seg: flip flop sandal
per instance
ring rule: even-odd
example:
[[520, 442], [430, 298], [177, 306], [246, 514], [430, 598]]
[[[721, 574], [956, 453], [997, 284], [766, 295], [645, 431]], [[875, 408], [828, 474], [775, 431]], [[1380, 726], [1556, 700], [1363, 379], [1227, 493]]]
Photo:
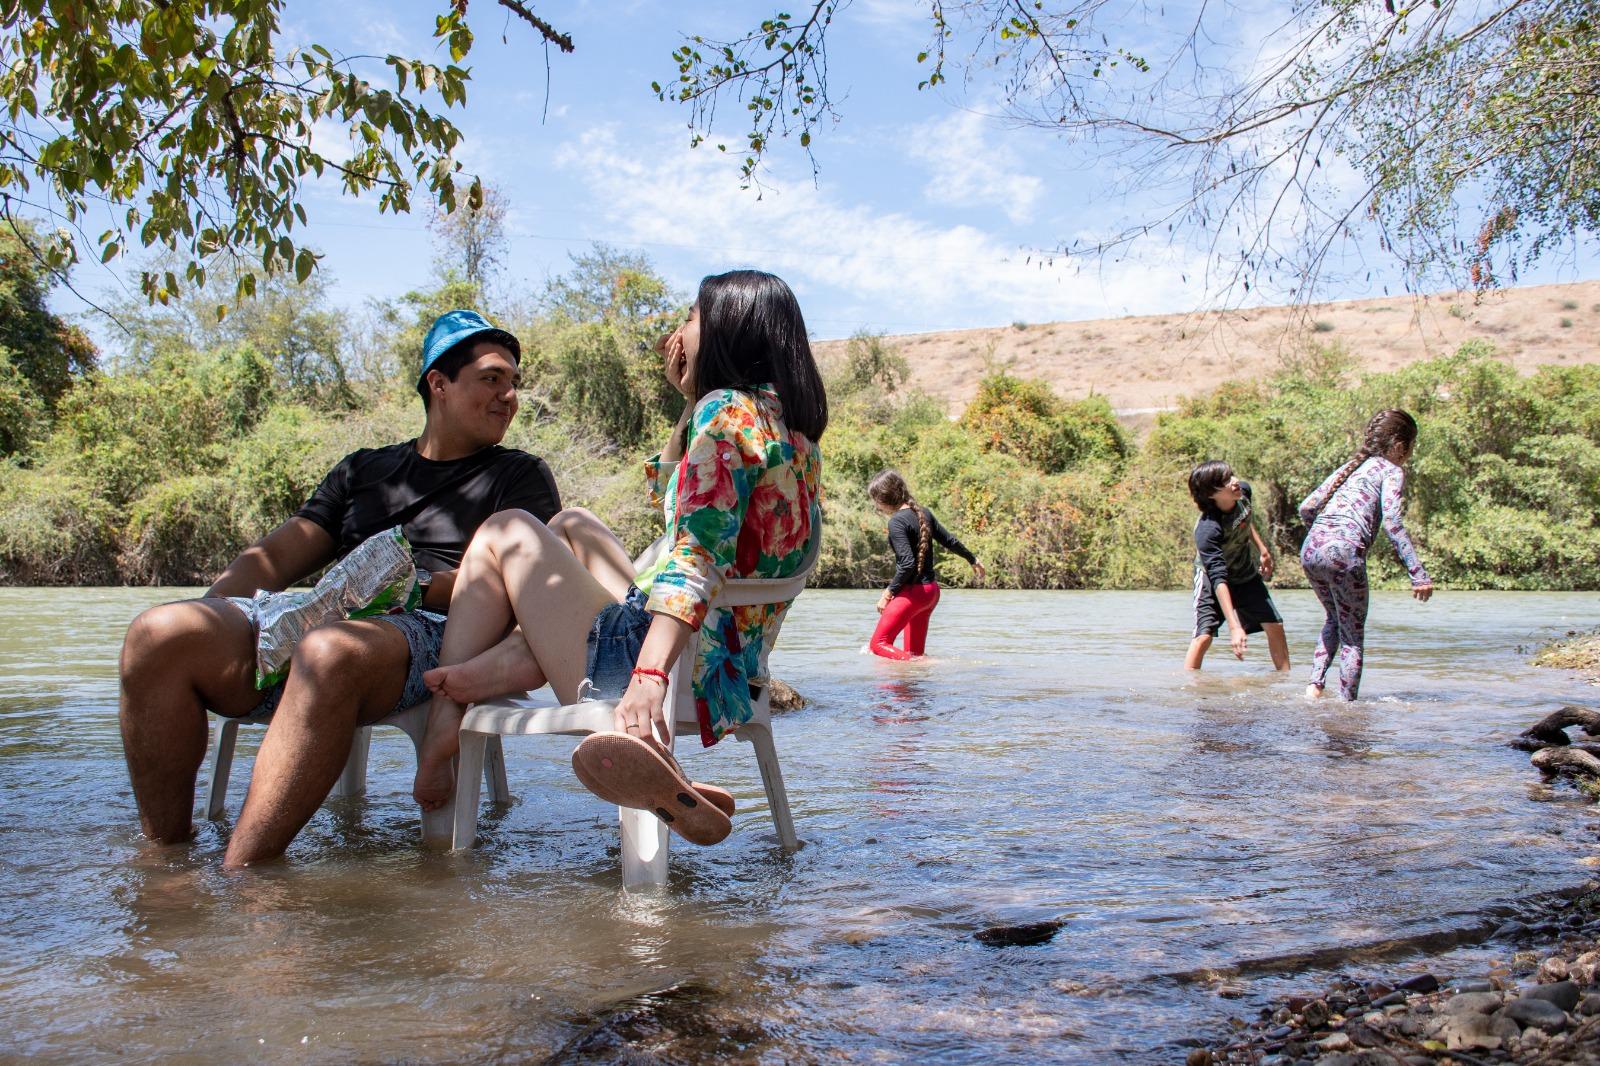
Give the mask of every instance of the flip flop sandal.
[[601, 799], [621, 807], [652, 811], [683, 839], [701, 846], [718, 843], [732, 832], [730, 817], [693, 788], [671, 757], [641, 739], [625, 733], [606, 731], [589, 735], [575, 749], [572, 758], [574, 772], [584, 786]]
[[731, 817], [736, 812], [736, 799], [730, 791], [718, 786], [697, 782], [691, 782], [692, 788], [719, 810]]

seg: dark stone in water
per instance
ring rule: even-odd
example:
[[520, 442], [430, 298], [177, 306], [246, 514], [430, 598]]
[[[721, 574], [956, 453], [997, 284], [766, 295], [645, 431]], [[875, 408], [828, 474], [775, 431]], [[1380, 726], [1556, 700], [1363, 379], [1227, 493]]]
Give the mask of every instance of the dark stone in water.
[[1578, 985], [1569, 980], [1534, 986], [1521, 994], [1520, 999], [1540, 999], [1551, 1003], [1564, 1011], [1570, 1011], [1579, 1004], [1580, 992]]
[[975, 934], [975, 939], [988, 946], [996, 947], [1011, 946], [1032, 946], [1048, 942], [1064, 927], [1065, 923], [1057, 920], [1005, 926], [994, 926], [981, 930]]
[[1408, 994], [1404, 991], [1397, 990], [1372, 1001], [1373, 1008], [1381, 1008], [1393, 1005], [1402, 1005], [1408, 1000]]
[[1433, 974], [1425, 973], [1413, 977], [1400, 983], [1397, 987], [1398, 989], [1426, 994], [1437, 990], [1440, 986], [1439, 980]]
[[1526, 934], [1528, 929], [1525, 924], [1515, 920], [1505, 922], [1492, 933], [1491, 939], [1501, 940], [1506, 939], [1516, 939]]
[[1306, 1027], [1313, 1030], [1319, 1029], [1328, 1023], [1331, 1013], [1329, 1003], [1319, 999], [1307, 1004], [1302, 1013]]
[[1592, 1016], [1600, 1014], [1600, 994], [1590, 994], [1584, 996], [1578, 1008], [1579, 1013], [1586, 1016]]
[[772, 1045], [772, 1037], [762, 1027], [734, 1014], [721, 1003], [721, 993], [704, 985], [687, 982], [617, 1002], [595, 1014], [586, 1028], [545, 1061], [545, 1066], [570, 1066], [601, 1061], [629, 1066], [658, 1066], [665, 1063], [758, 1058], [761, 1048]]

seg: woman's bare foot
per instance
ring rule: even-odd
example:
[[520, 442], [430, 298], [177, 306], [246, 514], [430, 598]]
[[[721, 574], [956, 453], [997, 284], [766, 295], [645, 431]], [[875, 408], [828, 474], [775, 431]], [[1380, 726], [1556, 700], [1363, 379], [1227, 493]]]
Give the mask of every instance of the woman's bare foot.
[[442, 666], [424, 673], [423, 679], [429, 690], [463, 706], [502, 695], [519, 694], [544, 685], [545, 679], [525, 642], [517, 633], [466, 662], [450, 666]]
[[454, 769], [452, 762], [459, 750], [459, 729], [463, 714], [462, 707], [445, 697], [435, 696], [431, 706], [425, 735], [418, 756], [418, 767], [412, 795], [424, 811], [438, 810], [448, 802], [454, 790]]
[[1304, 695], [1306, 699], [1313, 700], [1322, 698], [1324, 694], [1324, 690], [1322, 686], [1312, 684], [1307, 686], [1306, 690]]

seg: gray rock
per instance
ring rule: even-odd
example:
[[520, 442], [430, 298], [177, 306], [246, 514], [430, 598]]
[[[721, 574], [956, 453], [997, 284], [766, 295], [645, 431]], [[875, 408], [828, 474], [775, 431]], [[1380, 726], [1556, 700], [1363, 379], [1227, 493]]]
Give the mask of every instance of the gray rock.
[[1578, 1004], [1581, 994], [1579, 987], [1573, 981], [1561, 981], [1553, 983], [1535, 986], [1523, 992], [1519, 998], [1524, 999], [1534, 998], [1544, 1000], [1552, 1003], [1564, 1011], [1570, 1011]]
[[1404, 1004], [1408, 997], [1406, 992], [1397, 990], [1389, 993], [1373, 1001], [1372, 1006], [1376, 1008], [1383, 1008], [1396, 1005]]
[[1594, 994], [1592, 993], [1584, 996], [1580, 1002], [1578, 1009], [1579, 1013], [1585, 1016], [1592, 1016], [1600, 1013], [1600, 994]]
[[1354, 1052], [1340, 1052], [1324, 1056], [1317, 1060], [1317, 1066], [1392, 1066], [1394, 1059], [1386, 1054], [1363, 1050]]
[[1349, 1035], [1343, 1032], [1335, 1032], [1320, 1040], [1316, 1044], [1327, 1051], [1344, 1051], [1352, 1048], [1352, 1041]]
[[1504, 1009], [1504, 1015], [1525, 1027], [1529, 1026], [1548, 1032], [1558, 1032], [1566, 1028], [1568, 1021], [1566, 1014], [1559, 1006], [1547, 1000], [1524, 996], [1508, 1004]]
[[1444, 1042], [1449, 1050], [1497, 1049], [1503, 1045], [1503, 1039], [1495, 1030], [1494, 1020], [1490, 1015], [1471, 1011], [1465, 1011], [1440, 1017], [1434, 1025], [1434, 1037]]
[[1423, 973], [1399, 983], [1396, 988], [1402, 990], [1421, 993], [1430, 993], [1440, 988], [1440, 983], [1434, 975], [1427, 973]]
[[1555, 982], [1567, 980], [1569, 974], [1569, 965], [1566, 960], [1558, 956], [1551, 956], [1542, 961], [1537, 972], [1538, 978], [1544, 982]]
[[1489, 1014], [1500, 1008], [1503, 1001], [1499, 994], [1492, 992], [1462, 992], [1443, 1001], [1438, 1007], [1441, 1014], [1456, 1015], [1466, 1013]]
[[1304, 1024], [1311, 1029], [1317, 1029], [1327, 1024], [1331, 1014], [1328, 1004], [1320, 999], [1312, 1001], [1306, 1005], [1302, 1012]]

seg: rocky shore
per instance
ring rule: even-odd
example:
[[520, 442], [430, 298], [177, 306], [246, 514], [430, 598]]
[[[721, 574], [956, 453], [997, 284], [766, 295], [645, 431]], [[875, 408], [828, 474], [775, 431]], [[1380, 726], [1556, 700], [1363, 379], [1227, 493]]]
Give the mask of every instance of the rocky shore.
[[1318, 1064], [1322, 1066], [1421, 1066], [1433, 1063], [1600, 1063], [1600, 884], [1590, 884], [1532, 924], [1514, 919], [1505, 923], [1492, 939], [1507, 942], [1509, 952], [1473, 973], [1410, 972], [1369, 980], [1339, 978], [1320, 988], [1281, 998], [1263, 1009], [1254, 1020], [1229, 1019], [1230, 1034], [1186, 1052], [1187, 1066]]
[[1541, 647], [1532, 659], [1532, 664], [1536, 666], [1579, 671], [1589, 684], [1600, 684], [1600, 631], [1588, 632], [1570, 631], [1564, 639], [1554, 641]]

